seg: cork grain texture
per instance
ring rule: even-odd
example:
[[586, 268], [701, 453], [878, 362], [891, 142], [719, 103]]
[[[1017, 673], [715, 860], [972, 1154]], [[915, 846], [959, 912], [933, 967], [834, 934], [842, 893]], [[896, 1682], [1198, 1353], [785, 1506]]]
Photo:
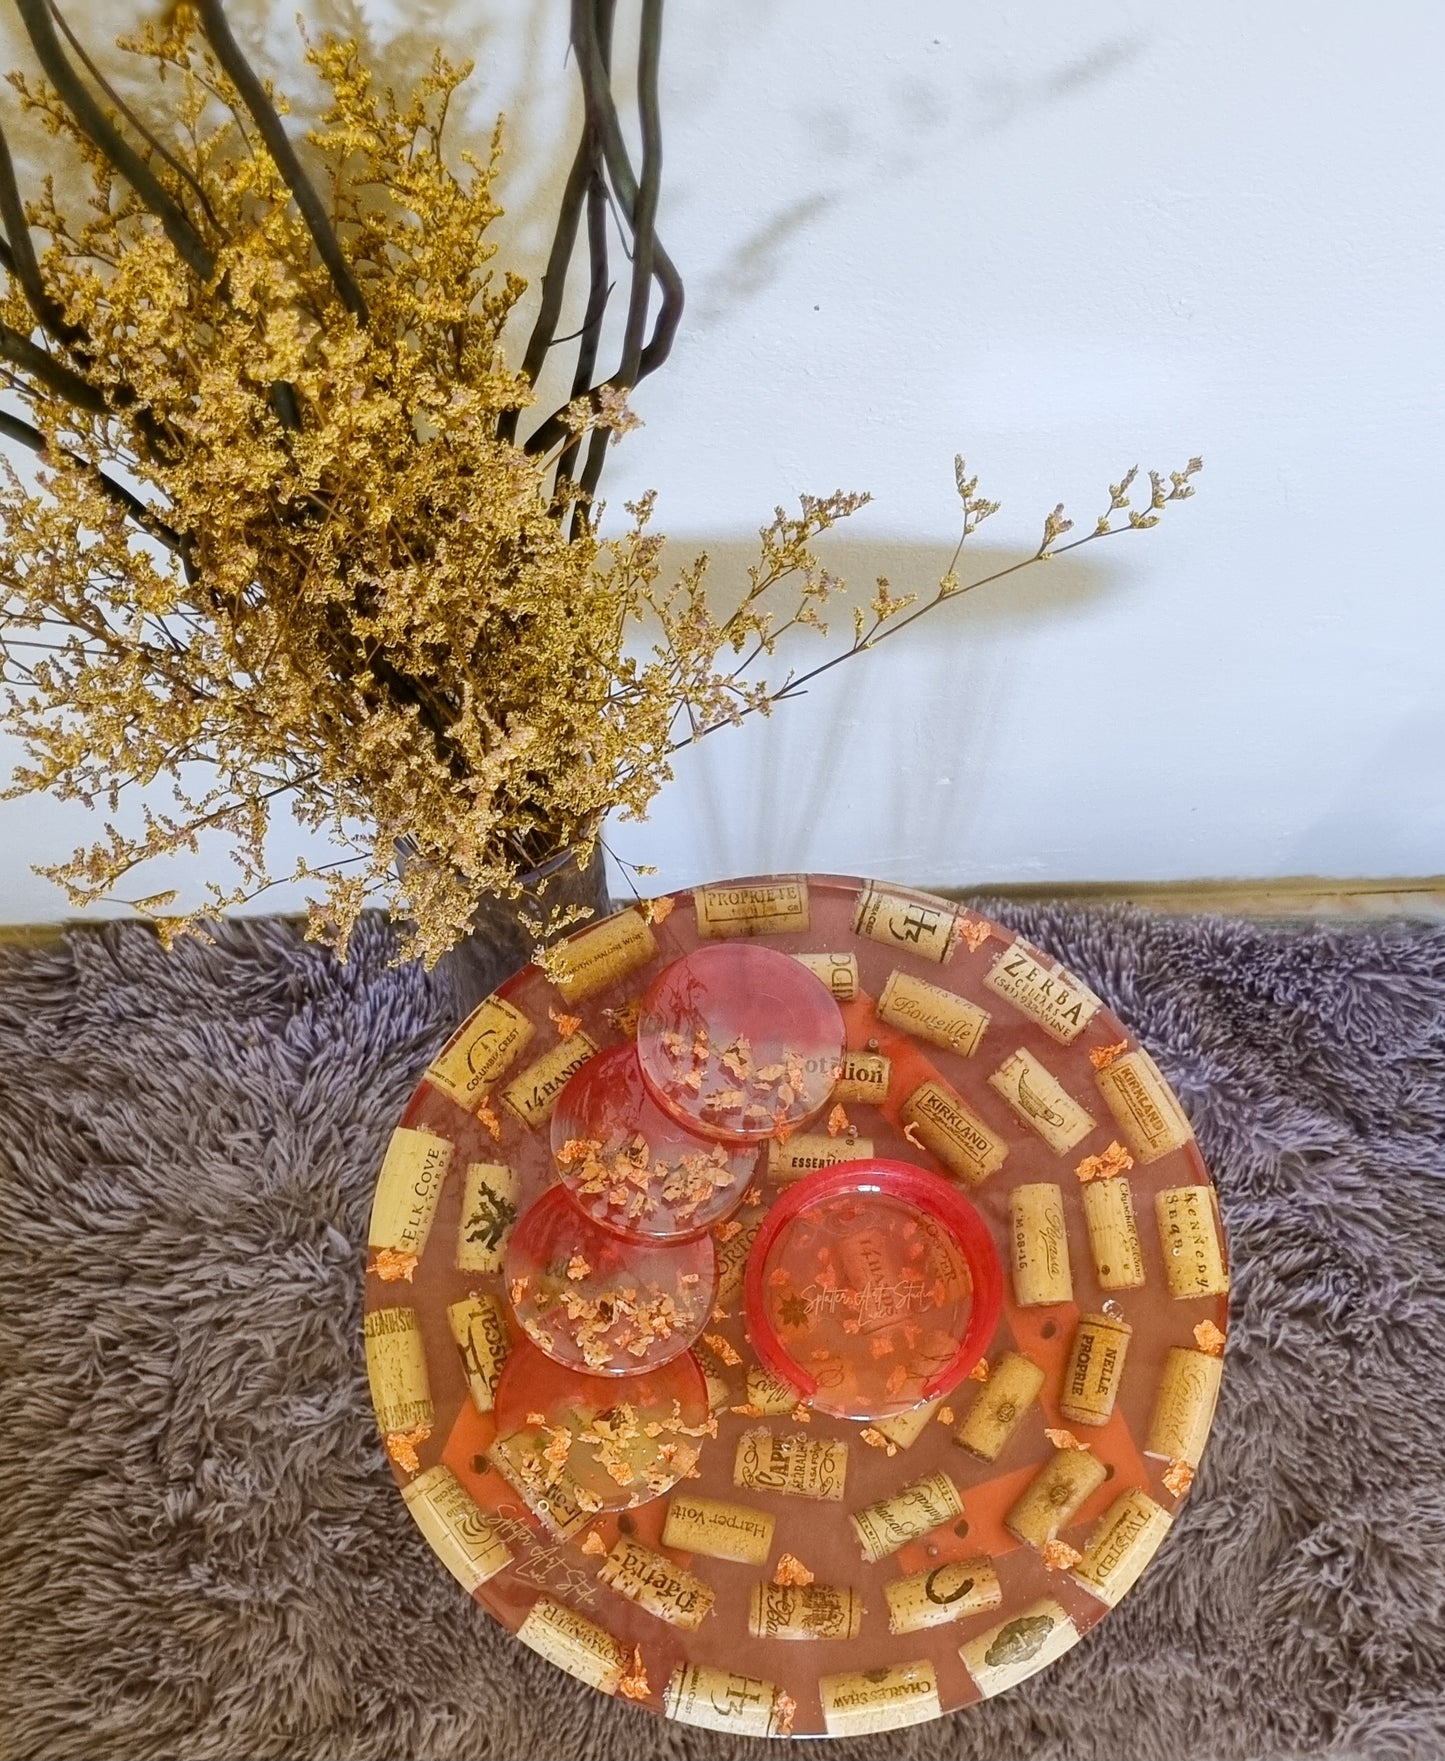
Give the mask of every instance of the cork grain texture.
[[[444, 977], [393, 966], [389, 932], [368, 921], [344, 969], [282, 922], [250, 921], [167, 956], [145, 929], [115, 925], [35, 946], [0, 946], [0, 1397], [0, 1752], [14, 1761], [68, 1756], [579, 1761], [754, 1757], [765, 1745], [665, 1722], [585, 1689], [512, 1640], [444, 1571], [409, 1517], [385, 1467], [366, 1391], [359, 1297], [372, 1186], [393, 1124], [457, 1014]], [[1221, 1411], [1197, 1481], [1157, 1559], [1117, 1612], [1049, 1670], [982, 1707], [911, 1729], [830, 1744], [828, 1754], [914, 1761], [1111, 1761], [1117, 1757], [1436, 1757], [1445, 1751], [1439, 1446], [1445, 1379], [1445, 930], [1394, 925], [1279, 929], [1126, 908], [989, 903], [982, 907], [1076, 971], [1150, 1048], [1193, 1120], [1223, 1201], [1236, 1280]]]

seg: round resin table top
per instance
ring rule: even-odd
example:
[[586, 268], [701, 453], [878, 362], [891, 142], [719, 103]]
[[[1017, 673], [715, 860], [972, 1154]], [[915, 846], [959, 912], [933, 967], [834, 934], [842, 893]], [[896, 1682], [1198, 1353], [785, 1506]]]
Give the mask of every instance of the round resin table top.
[[[1216, 1194], [1181, 1106], [1151, 1059], [1092, 993], [1046, 954], [959, 905], [890, 885], [823, 875], [731, 881], [642, 902], [575, 933], [482, 1002], [440, 1053], [405, 1108], [377, 1180], [365, 1281], [365, 1348], [375, 1409], [402, 1497], [447, 1570], [524, 1643], [589, 1685], [677, 1720], [744, 1736], [852, 1736], [923, 1722], [1015, 1686], [1077, 1644], [1131, 1588], [1166, 1537], [1205, 1447], [1220, 1384], [1229, 1274]], [[777, 985], [761, 961], [713, 955], [731, 946], [790, 955], [806, 983]], [[685, 1132], [643, 1098], [628, 1047]], [[595, 1089], [621, 1073], [600, 1110]]]

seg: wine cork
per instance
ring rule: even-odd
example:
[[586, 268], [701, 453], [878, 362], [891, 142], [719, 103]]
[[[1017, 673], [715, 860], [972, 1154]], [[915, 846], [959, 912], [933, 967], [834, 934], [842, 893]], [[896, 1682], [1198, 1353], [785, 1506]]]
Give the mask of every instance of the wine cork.
[[908, 1449], [921, 1436], [938, 1411], [941, 1401], [935, 1400], [900, 1414], [874, 1421], [874, 1428], [899, 1449]]
[[878, 1019], [931, 1044], [965, 1057], [973, 1055], [990, 1018], [987, 1012], [960, 996], [897, 968], [888, 977], [874, 1010]]
[[781, 876], [764, 881], [731, 883], [701, 887], [693, 892], [698, 936], [709, 939], [767, 934], [806, 933], [811, 923], [807, 879], [801, 876]]
[[1063, 1045], [1074, 1042], [1101, 1006], [1098, 997], [1056, 965], [1048, 965], [1032, 955], [1022, 943], [1016, 943], [997, 958], [985, 976], [982, 983], [1038, 1023], [1048, 1035]]
[[456, 1263], [459, 1270], [479, 1273], [500, 1271], [504, 1265], [507, 1245], [518, 1214], [519, 1182], [516, 1172], [507, 1165], [473, 1163], [468, 1166], [458, 1227]]
[[738, 1736], [759, 1737], [787, 1736], [778, 1687], [772, 1683], [703, 1664], [679, 1663], [674, 1669], [664, 1692], [664, 1714], [670, 1720]]
[[387, 1434], [399, 1434], [432, 1427], [434, 1418], [424, 1346], [417, 1312], [407, 1305], [372, 1309], [364, 1318], [364, 1347], [372, 1400], [380, 1429]]
[[817, 1584], [781, 1585], [762, 1582], [753, 1586], [749, 1602], [748, 1633], [755, 1638], [794, 1640], [853, 1640], [861, 1627], [862, 1599], [854, 1590]]
[[1161, 1072], [1146, 1052], [1137, 1049], [1115, 1059], [1096, 1072], [1096, 1084], [1139, 1163], [1148, 1164], [1189, 1143], [1193, 1135], [1189, 1121]]
[[747, 1258], [761, 1223], [763, 1214], [761, 1210], [743, 1221], [741, 1229], [727, 1240], [719, 1242], [714, 1235], [717, 1258], [718, 1277], [716, 1299], [718, 1305], [727, 1305], [740, 1291], [744, 1280]]
[[659, 952], [653, 931], [636, 909], [631, 907], [566, 940], [554, 944], [546, 953], [546, 971], [565, 1002], [573, 1004], [602, 990], [651, 961]]
[[664, 1546], [723, 1560], [754, 1565], [764, 1564], [773, 1545], [774, 1519], [772, 1514], [746, 1506], [719, 1501], [687, 1493], [675, 1493], [669, 1503], [661, 1541]]
[[497, 1296], [473, 1294], [447, 1307], [447, 1320], [461, 1357], [472, 1402], [479, 1412], [493, 1411], [495, 1391], [511, 1349], [512, 1341], [502, 1301]]
[[1081, 1189], [1083, 1205], [1097, 1281], [1104, 1290], [1136, 1289], [1145, 1283], [1145, 1268], [1130, 1184], [1123, 1176], [1114, 1176], [1086, 1182]]
[[1182, 1460], [1197, 1469], [1213, 1422], [1223, 1371], [1222, 1358], [1189, 1349], [1175, 1347], [1169, 1350], [1156, 1396], [1145, 1445], [1145, 1453], [1169, 1461]]
[[543, 1658], [603, 1694], [615, 1694], [630, 1659], [626, 1648], [618, 1639], [581, 1614], [545, 1595], [538, 1598], [515, 1635]]
[[569, 1038], [558, 1042], [498, 1092], [504, 1104], [522, 1124], [534, 1129], [541, 1127], [549, 1121], [560, 1092], [572, 1075], [596, 1053], [597, 1048], [584, 1032], [578, 1031]]
[[511, 1550], [498, 1535], [489, 1520], [446, 1464], [436, 1463], [403, 1488], [403, 1500], [437, 1556], [469, 1595], [513, 1560]]
[[1009, 1352], [1000, 1358], [986, 1383], [982, 1384], [968, 1416], [957, 1433], [958, 1442], [970, 1453], [982, 1460], [995, 1461], [1021, 1421], [1036, 1401], [1044, 1380], [1044, 1371], [1023, 1354]]
[[1156, 1194], [1156, 1215], [1170, 1296], [1180, 1300], [1226, 1294], [1230, 1286], [1217, 1221], [1213, 1189], [1205, 1184], [1164, 1190]]
[[737, 1444], [734, 1466], [734, 1484], [740, 1489], [775, 1493], [822, 1501], [839, 1501], [843, 1498], [847, 1461], [847, 1442], [799, 1433], [777, 1435], [762, 1427], [744, 1432]]
[[841, 1074], [834, 1086], [831, 1099], [836, 1103], [881, 1106], [886, 1099], [891, 1077], [891, 1060], [882, 1054], [845, 1050]]
[[850, 1521], [866, 1562], [873, 1563], [896, 1551], [901, 1547], [947, 1522], [954, 1522], [964, 1514], [963, 1500], [948, 1474], [938, 1471], [892, 1495], [851, 1515]]
[[931, 1661], [919, 1661], [823, 1677], [818, 1685], [826, 1732], [832, 1738], [867, 1735], [927, 1722], [942, 1715], [935, 1672]]
[[370, 1217], [368, 1245], [372, 1250], [387, 1250], [420, 1258], [430, 1233], [453, 1147], [449, 1141], [424, 1130], [398, 1127], [392, 1134], [377, 1181]]
[[511, 1004], [497, 996], [488, 997], [474, 1012], [426, 1072], [427, 1080], [464, 1108], [472, 1109], [486, 1090], [506, 1073], [533, 1037], [534, 1027], [530, 1020]]
[[789, 1414], [798, 1406], [801, 1396], [791, 1384], [760, 1366], [753, 1366], [748, 1369], [746, 1377], [746, 1402], [764, 1416], [775, 1416]]
[[922, 1083], [903, 1103], [899, 1117], [933, 1155], [969, 1186], [979, 1185], [1001, 1166], [1009, 1153], [1007, 1143], [976, 1117], [952, 1089], [936, 1079]]
[[989, 1698], [1017, 1685], [1059, 1658], [1078, 1641], [1079, 1633], [1068, 1613], [1052, 1598], [1043, 1598], [961, 1646], [960, 1656], [983, 1697]]
[[859, 976], [857, 957], [853, 953], [832, 952], [798, 953], [795, 958], [823, 982], [837, 1001], [841, 1002], [854, 1000], [858, 994]]
[[1002, 1589], [991, 1558], [981, 1557], [951, 1562], [898, 1579], [884, 1586], [891, 1633], [902, 1634], [949, 1624], [961, 1618], [986, 1611], [1002, 1603]]
[[486, 1451], [486, 1458], [519, 1495], [527, 1509], [554, 1535], [564, 1540], [578, 1533], [589, 1523], [597, 1508], [595, 1498], [588, 1509], [579, 1496], [580, 1490], [572, 1476], [565, 1470], [549, 1485], [545, 1483], [544, 1472], [548, 1465], [542, 1460], [539, 1447], [525, 1432], [494, 1439]]
[[1026, 1049], [1020, 1048], [988, 1078], [989, 1085], [1000, 1094], [1017, 1116], [1041, 1137], [1056, 1154], [1064, 1154], [1086, 1137], [1096, 1124], [1094, 1117], [1068, 1093], [1048, 1069]]
[[1009, 1233], [1012, 1279], [1016, 1302], [1022, 1307], [1072, 1302], [1073, 1292], [1069, 1252], [1061, 1188], [1053, 1183], [1027, 1183], [1014, 1187], [1009, 1194]]
[[769, 1178], [780, 1183], [790, 1183], [808, 1173], [849, 1161], [870, 1159], [874, 1152], [873, 1140], [850, 1133], [831, 1137], [824, 1133], [797, 1133], [784, 1140], [769, 1139], [766, 1151], [766, 1170]]
[[1041, 1467], [1006, 1515], [1005, 1526], [1019, 1541], [1038, 1547], [1055, 1538], [1107, 1476], [1106, 1465], [1089, 1451], [1067, 1448], [1054, 1451], [1050, 1459]]
[[1112, 1609], [1133, 1586], [1169, 1532], [1171, 1516], [1141, 1489], [1132, 1487], [1120, 1495], [1099, 1520], [1078, 1563], [1072, 1568], [1071, 1575], [1082, 1587]]
[[1133, 1328], [1128, 1323], [1098, 1313], [1080, 1317], [1067, 1360], [1059, 1402], [1060, 1415], [1072, 1422], [1092, 1426], [1103, 1426], [1112, 1415]]
[[671, 1560], [625, 1535], [619, 1538], [597, 1573], [603, 1583], [664, 1621], [685, 1631], [696, 1630], [713, 1606], [714, 1592], [710, 1587]]
[[719, 1413], [734, 1403], [733, 1393], [727, 1381], [718, 1369], [714, 1368], [708, 1363], [700, 1361], [707, 1392], [709, 1413], [714, 1415]]
[[859, 894], [852, 923], [853, 931], [890, 946], [941, 964], [946, 962], [958, 938], [958, 912], [940, 900], [927, 900], [867, 882]]

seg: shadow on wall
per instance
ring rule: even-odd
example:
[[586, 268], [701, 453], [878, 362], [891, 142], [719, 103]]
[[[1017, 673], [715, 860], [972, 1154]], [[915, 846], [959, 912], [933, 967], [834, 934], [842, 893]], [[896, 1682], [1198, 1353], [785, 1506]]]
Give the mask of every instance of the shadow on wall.
[[[874, 845], [900, 873], [953, 874], [972, 839], [980, 799], [975, 779], [1007, 758], [1001, 707], [1018, 704], [1021, 655], [1039, 656], [1038, 637], [1079, 621], [1125, 588], [1118, 568], [1102, 545], [1096, 551], [1027, 568], [947, 603], [869, 652], [850, 658], [773, 712], [708, 736], [676, 758], [676, 785], [658, 796], [647, 826], [609, 829], [609, 845], [628, 859], [653, 860], [644, 849], [678, 853], [700, 875], [856, 866], [857, 824], [865, 819]], [[787, 637], [762, 674], [773, 683], [811, 669], [848, 644], [854, 606], [867, 605], [878, 576], [886, 576], [894, 593], [930, 597], [952, 554], [952, 546], [823, 540], [825, 565], [850, 584], [832, 605], [829, 636]], [[705, 550], [720, 613], [729, 609], [755, 555], [753, 545], [733, 540], [708, 545], [676, 538], [667, 546], [664, 568], [674, 570]], [[978, 548], [969, 543], [959, 572], [966, 585], [1019, 562], [1018, 550]]]

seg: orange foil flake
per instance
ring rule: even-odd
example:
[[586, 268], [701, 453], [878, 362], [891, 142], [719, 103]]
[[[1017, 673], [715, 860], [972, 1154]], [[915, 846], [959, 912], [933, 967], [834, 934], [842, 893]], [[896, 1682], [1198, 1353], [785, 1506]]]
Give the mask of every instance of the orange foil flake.
[[676, 907], [676, 901], [673, 897], [665, 895], [655, 898], [641, 900], [638, 905], [638, 909], [645, 922], [651, 924], [660, 924], [668, 919]]
[[1040, 1549], [1040, 1556], [1045, 1567], [1050, 1571], [1068, 1570], [1078, 1564], [1082, 1556], [1078, 1551], [1067, 1543], [1056, 1538], [1046, 1541]]
[[784, 1738], [791, 1737], [797, 1710], [797, 1702], [783, 1690], [779, 1689], [776, 1694], [772, 1718], [773, 1728], [778, 1736]]
[[1092, 1065], [1097, 1070], [1104, 1070], [1129, 1050], [1129, 1043], [1127, 1039], [1109, 1046], [1092, 1048], [1089, 1055]]
[[387, 1453], [394, 1463], [407, 1474], [416, 1474], [419, 1470], [418, 1446], [431, 1436], [431, 1426], [420, 1426], [408, 1431], [387, 1433], [384, 1440]]
[[990, 1367], [986, 1358], [982, 1358], [973, 1366], [968, 1375], [967, 1380], [985, 1383], [989, 1380], [991, 1372]]
[[1081, 1441], [1070, 1431], [1065, 1429], [1045, 1428], [1044, 1434], [1056, 1450], [1069, 1450], [1088, 1451], [1089, 1445]]
[[1211, 1321], [1206, 1319], [1198, 1323], [1193, 1329], [1193, 1335], [1199, 1350], [1206, 1355], [1213, 1357], [1222, 1357], [1225, 1346], [1225, 1334]]
[[1113, 1141], [1099, 1155], [1086, 1157], [1077, 1164], [1074, 1172], [1081, 1183], [1120, 1175], [1134, 1166], [1133, 1157], [1121, 1142]]
[[1183, 1498], [1190, 1488], [1194, 1478], [1194, 1470], [1186, 1460], [1181, 1458], [1171, 1461], [1161, 1476], [1164, 1487], [1177, 1498]]
[[957, 932], [960, 940], [971, 952], [975, 952], [990, 938], [991, 928], [987, 921], [979, 919], [960, 918], [957, 923]]
[[940, 1407], [935, 1416], [937, 1422], [946, 1427], [954, 1426], [956, 1416], [953, 1408], [947, 1405]]
[[608, 1551], [607, 1543], [595, 1530], [589, 1530], [583, 1537], [580, 1543], [580, 1550], [585, 1554], [591, 1556], [605, 1555]]
[[805, 1424], [811, 1423], [812, 1415], [811, 1411], [801, 1400], [791, 1410], [789, 1416], [793, 1422]]
[[898, 1454], [898, 1446], [874, 1427], [869, 1426], [862, 1429], [859, 1434], [860, 1441], [871, 1447], [881, 1449], [890, 1457]]
[[549, 1006], [547, 1014], [555, 1026], [560, 1040], [567, 1040], [574, 1036], [582, 1026], [582, 1017], [559, 1012]]
[[731, 1406], [729, 1409], [731, 1413], [741, 1416], [750, 1417], [757, 1417], [764, 1416], [762, 1408], [750, 1402]]
[[785, 1551], [777, 1560], [771, 1582], [778, 1586], [806, 1586], [815, 1582], [815, 1574], [796, 1556]]
[[501, 1123], [492, 1105], [490, 1095], [483, 1095], [476, 1106], [476, 1116], [495, 1142], [500, 1142], [502, 1135]]
[[743, 1362], [741, 1356], [728, 1340], [721, 1335], [705, 1333], [701, 1335], [703, 1344], [725, 1365], [729, 1367], [737, 1367]]
[[569, 1259], [566, 1269], [566, 1274], [569, 1280], [579, 1282], [587, 1277], [591, 1271], [590, 1265], [581, 1254], [575, 1254]]
[[634, 1649], [631, 1667], [622, 1677], [618, 1684], [617, 1692], [622, 1697], [633, 1700], [645, 1700], [651, 1695], [651, 1689], [642, 1656], [641, 1648], [637, 1645]]
[[742, 1223], [735, 1219], [731, 1219], [716, 1228], [714, 1232], [715, 1238], [719, 1244], [725, 1244], [736, 1238], [742, 1231], [743, 1227]]
[[916, 1149], [926, 1152], [927, 1147], [917, 1133], [916, 1126], [910, 1121], [903, 1126], [903, 1137]]
[[833, 1107], [828, 1116], [827, 1123], [827, 1131], [829, 1136], [835, 1137], [845, 1132], [849, 1132], [853, 1129], [846, 1110], [840, 1103]]
[[400, 1280], [411, 1281], [419, 1261], [416, 1254], [392, 1248], [384, 1248], [377, 1251], [372, 1269], [383, 1282], [393, 1282]]

